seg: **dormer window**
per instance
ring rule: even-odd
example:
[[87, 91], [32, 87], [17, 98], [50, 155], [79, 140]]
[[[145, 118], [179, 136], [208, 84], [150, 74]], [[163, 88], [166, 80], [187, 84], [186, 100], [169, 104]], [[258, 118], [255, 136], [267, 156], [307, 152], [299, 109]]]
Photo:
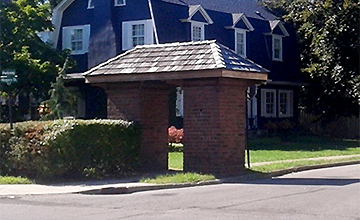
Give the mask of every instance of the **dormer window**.
[[188, 14], [189, 14], [188, 18], [182, 19], [180, 19], [180, 21], [185, 22], [190, 22], [191, 24], [191, 33], [190, 40], [193, 41], [200, 41], [205, 40], [205, 25], [213, 24], [212, 20], [205, 10], [201, 5], [190, 5]]
[[272, 35], [272, 57], [274, 61], [282, 61], [283, 59], [283, 55], [282, 40], [282, 36], [276, 35]]
[[246, 31], [242, 29], [235, 29], [235, 50], [237, 54], [243, 57], [246, 57]]
[[94, 7], [94, 0], [88, 0], [88, 8], [86, 9], [93, 9]]
[[191, 32], [192, 40], [193, 41], [201, 41], [205, 39], [204, 32], [204, 24], [203, 24], [199, 22], [191, 22], [191, 26], [192, 34]]
[[232, 14], [232, 25], [230, 26], [225, 26], [226, 29], [229, 29], [234, 31], [235, 34], [234, 37], [235, 46], [234, 44], [235, 51], [237, 54], [245, 58], [247, 55], [246, 56], [246, 51], [247, 37], [246, 39], [247, 32], [255, 30], [247, 18], [243, 13], [238, 14], [234, 13], [236, 14]]
[[269, 21], [270, 28], [271, 30], [270, 34], [272, 37], [272, 60], [275, 61], [283, 61], [283, 37], [285, 37], [289, 36], [289, 34], [284, 26], [280, 20], [275, 20], [273, 21]]
[[126, 4], [126, 0], [114, 0], [114, 6], [125, 6]]

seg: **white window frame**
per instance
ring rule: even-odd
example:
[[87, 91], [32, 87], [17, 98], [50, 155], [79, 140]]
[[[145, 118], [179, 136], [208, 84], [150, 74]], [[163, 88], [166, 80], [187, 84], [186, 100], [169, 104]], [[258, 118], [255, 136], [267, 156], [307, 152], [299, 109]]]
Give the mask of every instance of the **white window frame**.
[[[75, 55], [84, 54], [88, 52], [89, 50], [90, 29], [90, 25], [80, 25], [78, 26], [69, 26], [63, 27], [62, 38], [62, 48], [65, 49], [70, 49], [71, 51], [71, 55]], [[71, 41], [72, 43], [71, 37], [74, 31], [74, 30], [78, 30], [81, 29], [82, 31], [82, 49], [80, 50], [71, 50], [72, 48]]]
[[[114, 0], [114, 6], [125, 6], [126, 4], [126, 0]], [[121, 2], [121, 3], [118, 2], [122, 1]]]
[[[277, 115], [277, 100], [276, 89], [262, 89], [261, 92], [261, 116], [266, 117], [276, 117]], [[266, 97], [266, 93], [272, 93], [274, 98], [273, 105], [273, 111], [272, 113], [268, 113], [266, 110], [267, 104], [271, 104], [269, 103], [267, 103]]]
[[[201, 41], [205, 40], [205, 24], [202, 22], [191, 21], [191, 41]], [[194, 28], [200, 28], [201, 30], [200, 34], [201, 34], [200, 38], [196, 39], [194, 39]]]
[[[279, 117], [293, 117], [293, 91], [291, 90], [279, 90], [278, 93], [278, 111]], [[281, 94], [286, 94], [286, 100], [287, 100], [285, 104], [286, 104], [286, 110], [288, 110], [284, 113], [281, 112]]]
[[[279, 35], [272, 35], [272, 59], [275, 61], [283, 61], [283, 45], [282, 40], [283, 36]], [[275, 41], [278, 40], [279, 40], [279, 44], [280, 48], [275, 48]], [[275, 57], [275, 50], [278, 49], [279, 49], [279, 57]]]
[[88, 5], [87, 9], [93, 9], [94, 7], [94, 0], [88, 0]]
[[[235, 29], [235, 50], [237, 54], [245, 58], [246, 58], [246, 30], [242, 29]], [[243, 53], [239, 53], [238, 42], [239, 38], [238, 40], [238, 34], [242, 34], [243, 36]]]
[[153, 24], [151, 19], [147, 19], [149, 20], [128, 21], [122, 23], [122, 50], [128, 50], [134, 48], [133, 43], [132, 27], [135, 25], [144, 24], [144, 35], [145, 33], [144, 40], [144, 45], [149, 45], [154, 43], [154, 33]]

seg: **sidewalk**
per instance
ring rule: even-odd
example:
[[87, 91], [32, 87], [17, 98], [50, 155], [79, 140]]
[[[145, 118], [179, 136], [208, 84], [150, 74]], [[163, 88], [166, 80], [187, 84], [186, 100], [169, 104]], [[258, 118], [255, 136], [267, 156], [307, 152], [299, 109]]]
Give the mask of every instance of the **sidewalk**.
[[[229, 182], [243, 182], [258, 178], [269, 178], [295, 172], [313, 169], [356, 164], [360, 164], [360, 160], [356, 161], [348, 162], [300, 167], [277, 171], [275, 172], [262, 175], [245, 175], [225, 178], [197, 183], [175, 184], [164, 184], [160, 185], [144, 183], [139, 183], [139, 177], [126, 178], [115, 180], [86, 181], [82, 182], [76, 182], [60, 184], [30, 184], [8, 185], [0, 185], [0, 197], [11, 197], [23, 195], [57, 194], [68, 194], [72, 193], [93, 194], [123, 194], [143, 191], [164, 189], [177, 188], [190, 187], [202, 185], [208, 185], [219, 184]], [[341, 156], [321, 158], [310, 158], [307, 160], [317, 160], [354, 157], [359, 155], [350, 155], [346, 156]], [[274, 161], [272, 162], [250, 164], [253, 166], [264, 165], [271, 163], [279, 163], [279, 161]]]

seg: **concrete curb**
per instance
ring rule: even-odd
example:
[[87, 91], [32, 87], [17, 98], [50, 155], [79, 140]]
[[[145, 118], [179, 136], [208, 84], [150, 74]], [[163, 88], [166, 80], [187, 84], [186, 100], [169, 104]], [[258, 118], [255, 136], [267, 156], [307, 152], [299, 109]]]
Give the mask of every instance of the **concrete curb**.
[[328, 168], [332, 167], [341, 166], [360, 164], [360, 161], [351, 161], [349, 162], [344, 162], [328, 164], [316, 165], [300, 167], [293, 168], [289, 169], [281, 170], [265, 174], [244, 175], [213, 180], [194, 183], [170, 184], [154, 184], [146, 186], [135, 186], [113, 187], [106, 187], [98, 189], [81, 191], [75, 193], [80, 194], [100, 195], [119, 194], [127, 194], [146, 191], [183, 188], [199, 186], [212, 185], [227, 183], [242, 182], [260, 179], [264, 179], [269, 178], [280, 176], [291, 173], [298, 172], [315, 169]]
[[167, 189], [185, 188], [190, 187], [209, 185], [221, 184], [222, 183], [219, 179], [215, 179], [217, 180], [204, 181], [196, 183], [192, 183], [170, 184], [154, 184], [146, 186], [134, 186], [112, 187], [106, 187], [98, 189], [81, 191], [76, 193], [80, 194], [100, 195], [113, 194], [128, 194], [137, 192], [148, 191]]

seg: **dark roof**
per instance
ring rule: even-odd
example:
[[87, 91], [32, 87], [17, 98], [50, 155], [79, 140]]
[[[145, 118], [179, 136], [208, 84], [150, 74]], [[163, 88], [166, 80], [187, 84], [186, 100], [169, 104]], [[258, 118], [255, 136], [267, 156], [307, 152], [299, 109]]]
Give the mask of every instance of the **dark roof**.
[[230, 13], [244, 13], [248, 17], [265, 20], [275, 20], [280, 19], [269, 12], [263, 7], [262, 7], [258, 1], [254, 0], [162, 0], [160, 1], [168, 2], [176, 4], [185, 5], [201, 5], [205, 9], [221, 12]]
[[214, 40], [206, 41], [164, 44], [139, 46], [105, 62], [95, 67], [84, 73], [85, 76], [112, 75], [125, 75], [151, 73], [166, 73], [203, 70], [208, 70], [221, 69], [245, 72], [264, 73], [269, 72], [257, 64], [236, 54], [230, 49], [218, 43]]

